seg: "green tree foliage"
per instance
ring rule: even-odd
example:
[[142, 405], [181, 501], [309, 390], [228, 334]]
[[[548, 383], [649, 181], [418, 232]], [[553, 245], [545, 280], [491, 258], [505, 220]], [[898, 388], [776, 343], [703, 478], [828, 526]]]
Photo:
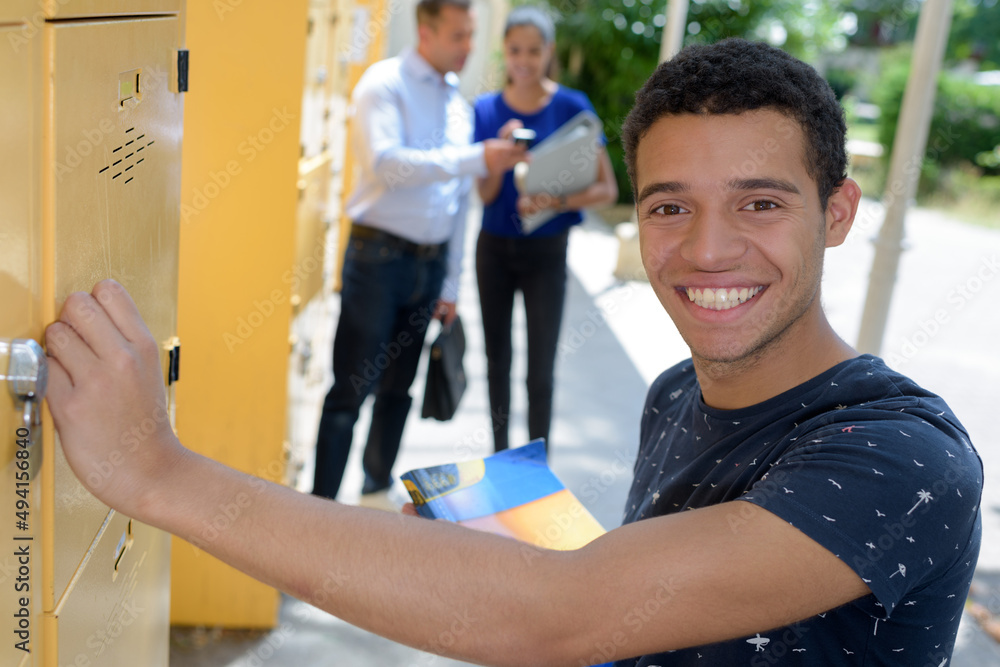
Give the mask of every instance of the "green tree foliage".
[[[953, 0], [953, 16], [945, 59], [949, 64], [972, 59], [978, 61], [983, 70], [1000, 69], [1000, 0]], [[887, 47], [914, 40], [922, 0], [846, 0], [843, 4], [843, 10], [853, 15], [856, 26], [849, 39], [852, 46]]]
[[[977, 165], [989, 174], [1000, 174], [1000, 165], [990, 165], [989, 153], [1000, 145], [1000, 87], [978, 85], [966, 78], [942, 72], [939, 77], [924, 163], [922, 169], [921, 192], [928, 193], [944, 167], [956, 167], [964, 165]], [[881, 111], [879, 122], [879, 141], [887, 147], [884, 160], [889, 159], [897, 128], [901, 105], [909, 72], [909, 49], [901, 49], [888, 58], [876, 99]]]
[[980, 68], [984, 70], [1000, 69], [1000, 0], [955, 0], [955, 9], [946, 58], [951, 61], [974, 59], [980, 61]]
[[882, 47], [913, 39], [921, 3], [916, 0], [854, 0], [845, 3], [844, 10], [853, 16], [856, 26], [849, 39], [852, 45], [866, 47]]

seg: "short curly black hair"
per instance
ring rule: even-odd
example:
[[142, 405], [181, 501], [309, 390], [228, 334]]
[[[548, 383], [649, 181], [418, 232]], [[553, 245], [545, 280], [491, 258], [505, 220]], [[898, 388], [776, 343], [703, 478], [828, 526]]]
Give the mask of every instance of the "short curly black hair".
[[636, 157], [639, 142], [655, 122], [665, 115], [689, 113], [696, 114], [737, 114], [760, 109], [773, 109], [798, 122], [806, 139], [805, 156], [808, 173], [817, 183], [821, 207], [825, 210], [829, 196], [846, 178], [847, 158], [845, 142], [846, 126], [843, 110], [827, 82], [810, 66], [780, 50], [764, 43], [730, 38], [711, 45], [694, 45], [686, 47], [671, 60], [661, 64], [636, 94], [636, 100], [622, 127], [626, 166], [632, 186], [633, 196], [637, 196]]

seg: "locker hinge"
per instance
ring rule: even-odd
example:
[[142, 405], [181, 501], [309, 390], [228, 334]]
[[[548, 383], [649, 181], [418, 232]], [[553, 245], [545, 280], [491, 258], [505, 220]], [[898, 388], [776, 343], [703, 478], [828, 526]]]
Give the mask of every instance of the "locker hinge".
[[188, 92], [189, 52], [187, 49], [173, 50], [173, 57], [175, 64], [172, 73], [170, 91], [176, 93], [183, 93]]
[[179, 380], [180, 348], [180, 344], [176, 343], [169, 351], [169, 360], [167, 378], [167, 384], [170, 385]]

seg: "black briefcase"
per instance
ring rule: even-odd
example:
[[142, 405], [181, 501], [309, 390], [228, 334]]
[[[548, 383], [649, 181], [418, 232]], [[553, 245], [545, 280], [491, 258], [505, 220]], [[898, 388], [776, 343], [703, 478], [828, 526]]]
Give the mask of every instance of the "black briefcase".
[[421, 415], [424, 418], [433, 418], [440, 421], [448, 421], [454, 416], [467, 384], [463, 366], [463, 358], [466, 345], [464, 331], [460, 318], [456, 316], [451, 325], [442, 329], [431, 347], [430, 357]]

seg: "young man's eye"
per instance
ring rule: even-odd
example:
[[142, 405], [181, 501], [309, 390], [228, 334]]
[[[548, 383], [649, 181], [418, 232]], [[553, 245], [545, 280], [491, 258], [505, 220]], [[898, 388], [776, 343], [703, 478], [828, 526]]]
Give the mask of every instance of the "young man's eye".
[[662, 215], [680, 215], [684, 210], [680, 206], [673, 204], [664, 204], [652, 209], [651, 213]]
[[766, 211], [778, 208], [778, 204], [770, 200], [758, 200], [753, 202], [752, 202], [744, 208], [744, 210], [759, 211]]

